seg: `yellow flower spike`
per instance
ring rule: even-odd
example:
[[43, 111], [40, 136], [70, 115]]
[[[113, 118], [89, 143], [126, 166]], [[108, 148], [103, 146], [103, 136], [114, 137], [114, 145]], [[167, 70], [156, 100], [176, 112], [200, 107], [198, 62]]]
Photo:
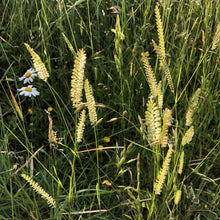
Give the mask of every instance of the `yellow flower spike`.
[[54, 199], [36, 182], [29, 176], [25, 174], [21, 174], [21, 175], [30, 185], [34, 190], [36, 192], [41, 195], [42, 198], [46, 200], [49, 206], [49, 207], [56, 208], [56, 203]]
[[174, 146], [170, 145], [169, 144], [169, 149], [165, 158], [163, 162], [162, 168], [161, 168], [158, 177], [157, 175], [157, 179], [154, 184], [154, 190], [156, 195], [160, 195], [162, 191], [163, 185], [165, 181], [166, 177], [168, 173], [171, 160], [172, 153], [173, 151], [172, 147]]
[[104, 137], [104, 142], [109, 143], [110, 141], [110, 137]]
[[83, 109], [80, 116], [79, 123], [78, 123], [76, 132], [77, 134], [77, 142], [80, 143], [82, 141], [84, 129], [85, 127], [86, 111], [87, 110]]
[[36, 53], [35, 52], [32, 47], [29, 47], [31, 46], [26, 43], [24, 43], [24, 44], [31, 55], [33, 61], [34, 67], [37, 73], [38, 73], [38, 77], [46, 82], [48, 77], [49, 77], [49, 74], [44, 64], [41, 60], [40, 56]]
[[77, 52], [76, 58], [74, 62], [74, 67], [72, 72], [71, 85], [71, 89], [70, 94], [72, 103], [74, 108], [80, 107], [78, 106], [80, 105], [82, 98], [82, 91], [84, 83], [83, 78], [84, 80], [84, 73], [86, 61], [86, 54], [84, 50], [82, 49]]
[[159, 46], [161, 53], [162, 56], [165, 60], [165, 45], [163, 31], [163, 26], [159, 10], [158, 6], [156, 5], [155, 9], [155, 13], [157, 28], [159, 39]]
[[103, 150], [104, 146], [102, 145], [98, 145], [98, 148], [101, 152]]
[[95, 125], [97, 121], [97, 116], [95, 104], [95, 100], [93, 95], [93, 91], [92, 87], [89, 82], [87, 78], [85, 81], [85, 83], [84, 87], [87, 103], [87, 105], [89, 113], [89, 118], [92, 125]]
[[148, 55], [149, 57], [149, 52], [145, 52], [147, 53], [142, 53], [142, 62], [143, 62], [146, 75], [147, 79], [151, 92], [151, 94], [155, 97], [157, 96], [158, 92], [158, 87], [156, 77], [154, 71], [153, 71], [149, 61]]

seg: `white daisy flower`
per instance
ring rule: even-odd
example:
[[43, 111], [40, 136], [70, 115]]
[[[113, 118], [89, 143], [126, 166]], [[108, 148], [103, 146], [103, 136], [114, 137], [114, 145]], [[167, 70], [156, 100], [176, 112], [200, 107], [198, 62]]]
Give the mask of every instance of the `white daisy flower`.
[[18, 88], [19, 94], [19, 95], [23, 95], [31, 97], [32, 96], [36, 96], [40, 94], [37, 90], [37, 89], [33, 87], [32, 89], [32, 85], [28, 85], [30, 86], [20, 88], [19, 90]]
[[19, 78], [20, 81], [24, 80], [24, 84], [33, 82], [33, 79], [36, 75], [37, 77], [37, 75], [36, 71], [32, 68], [31, 68], [26, 71], [26, 72], [23, 76]]

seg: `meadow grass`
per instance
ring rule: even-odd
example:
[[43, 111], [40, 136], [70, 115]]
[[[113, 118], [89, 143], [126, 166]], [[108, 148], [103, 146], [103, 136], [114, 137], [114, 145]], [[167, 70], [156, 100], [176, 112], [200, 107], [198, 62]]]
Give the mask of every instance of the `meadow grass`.
[[[220, 219], [220, 207], [219, 170], [220, 166], [219, 133], [220, 128], [219, 117], [220, 28], [220, 1], [214, 0], [145, 1], [84, 0], [72, 1], [18, 0], [10, 1], [2, 0], [0, 4], [2, 11], [0, 19], [0, 54], [1, 68], [0, 80], [1, 88], [0, 113], [1, 119], [0, 144], [0, 219], [166, 219]], [[35, 78], [33, 84], [41, 94], [35, 97], [20, 96], [17, 90], [25, 85], [18, 79], [30, 68], [35, 68], [41, 77], [42, 65], [49, 74], [47, 79]], [[85, 56], [82, 62], [82, 55], [84, 50]]]

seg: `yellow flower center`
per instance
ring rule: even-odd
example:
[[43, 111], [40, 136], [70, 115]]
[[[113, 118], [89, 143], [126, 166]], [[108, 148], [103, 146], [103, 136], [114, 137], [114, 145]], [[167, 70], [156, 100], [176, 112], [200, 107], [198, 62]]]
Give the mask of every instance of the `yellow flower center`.
[[30, 92], [32, 92], [32, 88], [31, 87], [27, 87], [26, 86], [25, 91]]
[[26, 74], [25, 72], [25, 77], [28, 78], [32, 75], [30, 74], [32, 73], [28, 72]]

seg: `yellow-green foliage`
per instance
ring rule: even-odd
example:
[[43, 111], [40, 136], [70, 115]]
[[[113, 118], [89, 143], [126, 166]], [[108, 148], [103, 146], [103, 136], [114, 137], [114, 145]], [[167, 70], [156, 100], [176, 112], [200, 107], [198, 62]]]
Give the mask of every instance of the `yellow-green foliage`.
[[38, 54], [34, 52], [34, 51], [28, 44], [24, 43], [24, 44], [31, 55], [33, 61], [34, 67], [38, 74], [38, 77], [43, 80], [46, 81], [49, 76], [49, 74], [44, 64], [41, 60]]
[[199, 98], [201, 91], [201, 90], [202, 89], [198, 88], [192, 98], [189, 105], [188, 110], [186, 114], [186, 126], [190, 126], [192, 123], [192, 118], [195, 111], [198, 105]]
[[74, 62], [74, 66], [72, 74], [71, 85], [71, 91], [70, 91], [73, 107], [79, 107], [77, 106], [81, 103], [83, 86], [84, 72], [86, 60], [86, 55], [84, 50], [82, 49], [78, 51], [77, 54], [76, 58]]
[[167, 108], [166, 107], [163, 119], [163, 126], [161, 134], [161, 140], [160, 138], [162, 146], [162, 147], [166, 147], [166, 146], [168, 143], [168, 128], [171, 124], [170, 120], [171, 118], [172, 111]]
[[211, 50], [212, 48], [212, 50], [216, 49], [216, 48], [218, 45], [220, 38], [220, 22], [217, 27], [217, 29], [214, 35], [212, 46]]
[[174, 92], [174, 87], [171, 75], [169, 69], [169, 68], [164, 56], [163, 57], [163, 53], [160, 48], [155, 42], [155, 41], [152, 40], [154, 47], [158, 56], [162, 67], [163, 67], [166, 77], [168, 81], [169, 86], [171, 90], [171, 92], [175, 93]]
[[80, 116], [79, 122], [77, 128], [77, 132], [76, 130], [77, 134], [77, 141], [79, 144], [82, 140], [84, 130], [85, 124], [85, 117], [86, 119], [85, 114], [86, 113], [85, 109], [83, 109]]
[[157, 96], [158, 92], [158, 86], [157, 84], [155, 75], [151, 67], [149, 62], [148, 55], [146, 53], [142, 53], [142, 61], [144, 65], [145, 71], [147, 78], [148, 83], [151, 91], [151, 94], [155, 97]]
[[147, 110], [145, 113], [145, 117], [148, 133], [148, 141], [151, 143], [155, 143], [155, 144], [160, 142], [161, 124], [161, 120], [159, 110], [157, 105], [152, 98], [150, 98], [147, 104]]
[[52, 207], [53, 208], [57, 207], [56, 206], [56, 204], [53, 198], [46, 192], [45, 191], [45, 190], [40, 187], [42, 186], [38, 186], [40, 185], [32, 179], [32, 178], [25, 174], [21, 174], [21, 175], [31, 186], [37, 193], [41, 195], [41, 197], [47, 201], [48, 205]]
[[161, 56], [165, 59], [165, 46], [163, 32], [163, 26], [160, 15], [159, 9], [157, 5], [155, 7], [155, 14], [157, 27], [159, 39], [159, 47], [161, 52]]
[[89, 113], [89, 118], [92, 125], [94, 125], [96, 123], [97, 119], [97, 115], [95, 105], [95, 100], [93, 95], [93, 91], [92, 87], [89, 83], [88, 79], [85, 80], [85, 84], [84, 88], [87, 102], [87, 105]]
[[182, 139], [181, 145], [184, 146], [186, 144], [190, 143], [194, 134], [194, 126], [191, 126], [186, 132]]
[[172, 147], [174, 146], [170, 145], [169, 144], [169, 149], [163, 163], [162, 167], [155, 183], [154, 184], [154, 188], [155, 194], [160, 195], [161, 192], [163, 187], [164, 181], [165, 183], [166, 176], [168, 172], [171, 160], [172, 152], [173, 152]]

